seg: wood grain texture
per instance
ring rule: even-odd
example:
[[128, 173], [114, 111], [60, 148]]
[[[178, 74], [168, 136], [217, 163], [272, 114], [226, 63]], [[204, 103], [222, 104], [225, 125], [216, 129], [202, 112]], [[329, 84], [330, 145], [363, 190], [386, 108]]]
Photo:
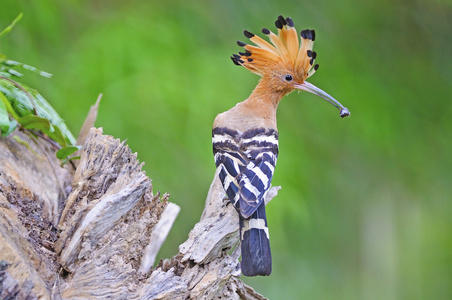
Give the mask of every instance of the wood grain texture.
[[29, 149], [10, 137], [0, 139], [0, 279], [0, 298], [17, 297], [25, 299], [266, 299], [240, 280], [240, 272], [238, 238], [238, 216], [234, 208], [226, 200], [216, 175], [206, 199], [206, 206], [200, 221], [190, 233], [187, 241], [180, 246], [178, 254], [151, 267], [156, 255], [179, 211], [179, 207], [168, 202], [169, 194], [153, 194], [151, 181], [142, 169], [142, 165], [126, 144], [110, 136], [103, 135], [101, 129], [91, 128], [81, 153], [81, 158], [76, 171], [61, 167], [54, 157], [55, 150], [49, 146], [19, 132], [21, 139], [29, 141], [38, 155], [47, 158], [41, 161]]

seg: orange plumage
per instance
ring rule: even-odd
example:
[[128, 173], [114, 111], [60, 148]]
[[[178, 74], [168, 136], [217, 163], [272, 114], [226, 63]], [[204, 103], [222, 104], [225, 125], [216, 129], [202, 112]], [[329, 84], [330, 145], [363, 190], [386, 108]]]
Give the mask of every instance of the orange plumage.
[[269, 75], [276, 69], [280, 69], [285, 70], [289, 73], [295, 75], [296, 79], [302, 82], [314, 73], [318, 66], [313, 66], [316, 54], [312, 50], [315, 37], [315, 31], [307, 29], [301, 32], [301, 44], [299, 43], [297, 31], [291, 18], [284, 18], [279, 15], [276, 25], [278, 29], [278, 35], [265, 28], [261, 31], [269, 37], [271, 44], [260, 37], [245, 30], [245, 36], [249, 38], [256, 46], [238, 42], [239, 45], [245, 47], [246, 53], [239, 52], [239, 55], [235, 55], [231, 57], [236, 64], [241, 65], [253, 72], [261, 76]]
[[297, 32], [294, 27], [294, 23], [290, 17], [286, 18], [279, 16], [275, 23], [278, 30], [278, 35], [265, 28], [261, 31], [270, 39], [270, 43], [245, 29], [244, 34], [255, 46], [238, 41], [238, 45], [244, 47], [245, 51], [238, 54], [234, 54], [231, 58], [236, 65], [240, 65], [262, 77], [261, 81], [255, 92], [261, 91], [263, 96], [269, 93], [274, 93], [273, 97], [269, 95], [264, 98], [279, 98], [275, 103], [274, 99], [270, 100], [271, 103], [277, 105], [282, 97], [296, 89], [308, 91], [317, 95], [323, 98], [341, 110], [341, 117], [349, 116], [350, 112], [332, 97], [326, 93], [307, 82], [305, 80], [313, 75], [320, 65], [314, 63], [318, 53], [312, 50], [315, 38], [315, 31], [310, 29], [302, 30], [300, 33], [301, 40], [299, 41]]

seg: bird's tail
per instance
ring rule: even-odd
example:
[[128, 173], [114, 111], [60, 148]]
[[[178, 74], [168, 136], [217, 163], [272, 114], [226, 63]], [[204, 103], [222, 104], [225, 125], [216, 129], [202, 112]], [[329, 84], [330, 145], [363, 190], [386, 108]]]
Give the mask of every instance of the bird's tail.
[[242, 257], [241, 264], [242, 274], [246, 276], [267, 276], [271, 274], [271, 267], [272, 263], [268, 229], [264, 202], [263, 201], [256, 211], [252, 214], [250, 218], [246, 219], [240, 216], [241, 253]]

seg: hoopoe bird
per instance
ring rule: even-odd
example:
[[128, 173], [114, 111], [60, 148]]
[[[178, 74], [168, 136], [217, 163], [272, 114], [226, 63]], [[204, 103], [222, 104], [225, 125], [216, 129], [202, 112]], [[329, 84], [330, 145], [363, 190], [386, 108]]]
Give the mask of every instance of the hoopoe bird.
[[271, 43], [245, 30], [244, 35], [252, 41], [256, 46], [237, 41], [238, 45], [245, 49], [231, 57], [234, 64], [241, 66], [262, 77], [249, 97], [229, 110], [218, 115], [214, 121], [212, 135], [213, 150], [220, 181], [229, 200], [235, 207], [239, 215], [241, 250], [241, 269], [244, 276], [271, 275], [272, 263], [264, 199], [267, 191], [270, 187], [278, 155], [278, 137], [276, 113], [279, 102], [286, 95], [295, 90], [307, 91], [323, 98], [340, 110], [340, 117], [350, 116], [349, 111], [331, 96], [305, 80], [314, 74], [319, 65], [314, 63], [317, 55], [312, 49], [315, 38], [315, 30], [301, 30], [301, 45], [292, 19], [279, 16], [275, 23], [278, 31], [277, 35], [263, 27], [262, 32], [270, 39]]

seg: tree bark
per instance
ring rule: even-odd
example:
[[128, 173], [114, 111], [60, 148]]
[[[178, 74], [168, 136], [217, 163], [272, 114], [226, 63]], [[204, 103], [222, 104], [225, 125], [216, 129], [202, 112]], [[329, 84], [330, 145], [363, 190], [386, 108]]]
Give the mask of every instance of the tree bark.
[[[266, 299], [240, 280], [238, 233], [238, 216], [232, 205], [225, 201], [222, 187], [215, 174], [206, 202], [206, 206], [200, 221], [190, 233], [187, 241], [180, 245], [178, 254], [172, 258], [161, 261], [153, 268], [155, 258], [179, 211], [179, 207], [168, 201], [169, 194], [153, 194], [151, 181], [142, 170], [142, 166], [126, 144], [110, 136], [103, 135], [101, 129], [92, 128], [81, 152], [81, 158], [75, 171], [71, 165], [61, 166], [55, 155], [55, 151], [47, 141], [35, 138], [25, 132], [18, 131], [7, 137], [0, 137], [0, 299]], [[266, 202], [275, 196], [279, 188], [273, 188]]]

